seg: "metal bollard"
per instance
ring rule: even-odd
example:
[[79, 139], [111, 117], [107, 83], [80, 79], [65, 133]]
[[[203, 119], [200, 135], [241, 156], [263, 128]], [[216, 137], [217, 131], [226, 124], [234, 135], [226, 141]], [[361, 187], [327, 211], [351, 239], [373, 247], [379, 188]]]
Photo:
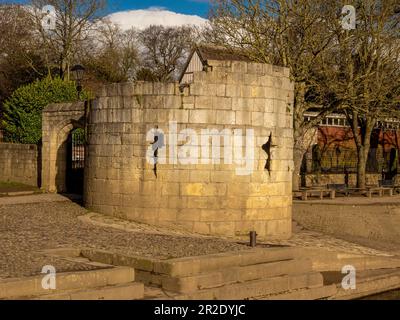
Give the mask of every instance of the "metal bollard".
[[250, 231], [249, 235], [250, 237], [250, 246], [252, 247], [256, 247], [257, 244], [256, 243], [257, 234], [256, 231]]

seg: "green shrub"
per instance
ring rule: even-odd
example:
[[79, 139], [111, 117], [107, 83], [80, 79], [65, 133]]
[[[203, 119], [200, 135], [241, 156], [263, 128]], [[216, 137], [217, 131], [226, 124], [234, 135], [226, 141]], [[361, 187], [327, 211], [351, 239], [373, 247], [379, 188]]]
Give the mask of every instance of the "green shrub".
[[[78, 96], [75, 83], [71, 81], [65, 81], [59, 78], [52, 79], [46, 78], [24, 86], [17, 89], [3, 105], [3, 119], [0, 125], [4, 131], [4, 137], [6, 141], [18, 143], [36, 144], [40, 141], [42, 133], [42, 112], [43, 108], [52, 103], [72, 102], [78, 100]], [[80, 96], [85, 100], [88, 94], [84, 93]]]

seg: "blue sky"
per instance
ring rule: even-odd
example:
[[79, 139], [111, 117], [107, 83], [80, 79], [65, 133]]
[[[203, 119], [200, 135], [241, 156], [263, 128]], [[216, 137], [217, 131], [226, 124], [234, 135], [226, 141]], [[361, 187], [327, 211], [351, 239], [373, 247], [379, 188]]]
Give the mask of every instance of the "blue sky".
[[[209, 9], [209, 0], [108, 0], [109, 4], [108, 10], [110, 13], [120, 11], [140, 9], [146, 9], [150, 7], [161, 7], [166, 9], [172, 11], [179, 13], [193, 15], [198, 15], [205, 18], [207, 17]], [[0, 0], [0, 3], [28, 3], [28, 0]]]
[[132, 9], [146, 9], [150, 7], [162, 7], [174, 12], [193, 15], [193, 14], [201, 16], [206, 18], [209, 10], [209, 0], [126, 0], [110, 0], [110, 10], [114, 12], [115, 11], [120, 11]]

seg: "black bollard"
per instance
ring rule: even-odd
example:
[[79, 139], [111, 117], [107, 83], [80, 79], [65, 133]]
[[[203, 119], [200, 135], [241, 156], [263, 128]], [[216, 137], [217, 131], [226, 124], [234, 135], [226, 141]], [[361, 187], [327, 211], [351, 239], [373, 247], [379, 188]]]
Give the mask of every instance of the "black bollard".
[[250, 231], [250, 246], [252, 247], [256, 247], [256, 239], [257, 235], [256, 231]]

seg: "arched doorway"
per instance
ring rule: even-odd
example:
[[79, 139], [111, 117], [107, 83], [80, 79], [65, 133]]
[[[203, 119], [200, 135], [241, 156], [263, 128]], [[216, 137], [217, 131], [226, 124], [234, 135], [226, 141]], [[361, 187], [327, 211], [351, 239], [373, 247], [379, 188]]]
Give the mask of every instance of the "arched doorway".
[[82, 193], [83, 177], [83, 172], [82, 168], [84, 161], [84, 147], [79, 146], [82, 129], [75, 131], [79, 128], [85, 128], [85, 104], [82, 102], [73, 103], [53, 104], [46, 107], [42, 114], [42, 189], [48, 192], [69, 193]]
[[72, 194], [76, 194], [83, 195], [84, 174], [85, 156], [85, 131], [81, 128], [76, 128], [71, 131], [68, 136], [67, 142], [66, 163], [66, 192]]

